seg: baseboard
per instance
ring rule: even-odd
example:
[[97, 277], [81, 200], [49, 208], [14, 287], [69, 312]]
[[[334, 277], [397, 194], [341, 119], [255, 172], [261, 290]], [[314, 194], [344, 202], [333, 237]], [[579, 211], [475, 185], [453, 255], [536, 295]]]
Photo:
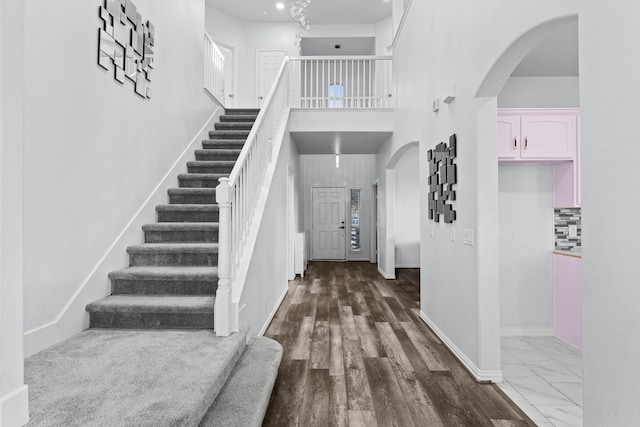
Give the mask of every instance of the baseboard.
[[503, 375], [501, 370], [491, 371], [480, 369], [448, 338], [425, 313], [421, 311], [420, 313], [420, 317], [448, 348], [453, 354], [474, 378], [477, 382], [488, 382], [499, 383], [503, 382]]
[[420, 265], [410, 264], [396, 264], [396, 269], [419, 269], [420, 267]]
[[514, 336], [537, 337], [554, 337], [554, 332], [553, 327], [543, 328], [501, 328], [501, 336]]
[[208, 139], [208, 132], [223, 112], [223, 107], [218, 107], [184, 150], [180, 156], [120, 234], [70, 300], [55, 321], [32, 330], [28, 331], [24, 334], [24, 354], [28, 357], [80, 332], [89, 327], [89, 316], [85, 309], [87, 304], [112, 294], [108, 272], [128, 267], [128, 259], [126, 248], [132, 245], [140, 244], [142, 240], [142, 225], [156, 221], [155, 205], [167, 203], [167, 190], [178, 186], [177, 179], [178, 174], [187, 172], [187, 161], [192, 160], [193, 152], [202, 139]]
[[286, 286], [282, 294], [275, 305], [264, 324], [257, 335], [258, 336], [264, 336], [275, 315], [283, 302], [285, 298], [288, 291], [288, 286]]
[[388, 280], [395, 280], [396, 278], [395, 274], [387, 274], [378, 264], [378, 271], [380, 275], [384, 278]]
[[29, 412], [28, 389], [28, 385], [23, 385], [15, 391], [7, 396], [0, 399], [0, 427], [21, 427], [29, 422]]

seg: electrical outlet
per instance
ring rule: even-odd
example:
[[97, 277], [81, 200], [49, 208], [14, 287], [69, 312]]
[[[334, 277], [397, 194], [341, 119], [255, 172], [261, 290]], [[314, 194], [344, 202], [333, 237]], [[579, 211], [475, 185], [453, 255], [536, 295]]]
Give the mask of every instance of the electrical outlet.
[[464, 244], [469, 246], [473, 246], [474, 237], [473, 236], [473, 230], [471, 229], [464, 229], [463, 233], [464, 237]]
[[431, 225], [430, 230], [430, 235], [433, 239], [435, 233], [434, 232], [434, 225]]

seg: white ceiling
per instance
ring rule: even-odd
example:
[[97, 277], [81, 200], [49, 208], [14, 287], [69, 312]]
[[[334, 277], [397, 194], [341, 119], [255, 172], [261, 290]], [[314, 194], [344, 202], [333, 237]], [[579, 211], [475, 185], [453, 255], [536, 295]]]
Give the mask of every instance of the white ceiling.
[[291, 136], [300, 154], [376, 154], [391, 134], [391, 132], [290, 132]]
[[562, 30], [554, 33], [547, 39], [542, 42], [529, 53], [513, 71], [512, 76], [526, 76], [530, 77], [541, 76], [579, 76], [578, 47], [578, 24], [576, 20], [574, 24], [565, 26]]
[[[391, 0], [312, 0], [307, 8], [310, 24], [373, 24], [391, 16]], [[286, 0], [206, 0], [208, 5], [224, 13], [246, 22], [294, 22], [290, 15], [289, 9], [291, 1]], [[283, 10], [278, 10], [275, 4], [280, 1], [286, 6]]]

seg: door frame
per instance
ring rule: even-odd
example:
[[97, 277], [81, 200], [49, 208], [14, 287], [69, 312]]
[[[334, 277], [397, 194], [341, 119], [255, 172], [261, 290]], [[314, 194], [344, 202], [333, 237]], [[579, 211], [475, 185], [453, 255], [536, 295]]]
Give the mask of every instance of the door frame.
[[288, 232], [288, 267], [287, 271], [289, 280], [295, 279], [295, 235], [296, 231], [295, 216], [295, 175], [292, 169], [288, 167], [287, 188], [287, 216], [288, 222], [287, 226]]
[[377, 180], [371, 185], [370, 204], [369, 202], [370, 216], [370, 247], [369, 262], [375, 264], [379, 263], [378, 253], [379, 243], [378, 239], [379, 237], [379, 204], [378, 200], [379, 180]]
[[260, 97], [259, 90], [260, 75], [259, 60], [259, 56], [261, 52], [282, 52], [284, 57], [288, 56], [287, 55], [287, 50], [283, 49], [256, 49], [255, 61], [256, 77], [255, 82], [256, 80], [255, 89], [255, 98], [256, 106], [260, 108], [259, 95]]
[[344, 189], [345, 199], [344, 201], [345, 227], [344, 246], [345, 250], [344, 259], [330, 260], [338, 262], [348, 261], [348, 235], [346, 227], [347, 218], [349, 218], [348, 211], [348, 205], [349, 205], [347, 186], [310, 186], [310, 198], [309, 196], [310, 203], [310, 234], [309, 238], [310, 242], [310, 249], [309, 260], [316, 260], [314, 252], [314, 245], [313, 214], [314, 210], [313, 205], [313, 199], [314, 189], [319, 188], [339, 188]]
[[[230, 44], [221, 41], [217, 39], [212, 38], [216, 45], [232, 52], [233, 58], [232, 64], [233, 68], [232, 69], [233, 81], [232, 86], [233, 96], [233, 100], [232, 104], [237, 102], [238, 67], [237, 66], [238, 61], [237, 56], [237, 51], [236, 47]], [[225, 89], [225, 96], [223, 102], [225, 104], [224, 107], [228, 108], [232, 108], [236, 105], [227, 106], [228, 96]]]

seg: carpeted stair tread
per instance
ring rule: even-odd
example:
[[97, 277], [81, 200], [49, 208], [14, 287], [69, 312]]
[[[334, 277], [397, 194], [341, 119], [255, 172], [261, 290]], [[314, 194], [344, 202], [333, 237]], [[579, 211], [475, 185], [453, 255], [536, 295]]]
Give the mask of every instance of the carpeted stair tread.
[[251, 130], [252, 126], [253, 126], [253, 122], [246, 121], [248, 122], [220, 122], [215, 124], [215, 130]]
[[[189, 223], [191, 222], [173, 223], [169, 222], [165, 223], [159, 222], [161, 223], [157, 223], [147, 224], [142, 226], [143, 231], [173, 231], [177, 230], [190, 231], [200, 231], [219, 230], [219, 223], [215, 222], [210, 223], [204, 222], [199, 222]], [[183, 206], [182, 204], [177, 206]]]
[[264, 337], [258, 337], [248, 345], [242, 357], [238, 362], [227, 382], [201, 422], [199, 427], [261, 427], [277, 375], [283, 351], [282, 346], [275, 341]]
[[215, 139], [207, 139], [202, 141], [203, 149], [242, 149], [246, 141], [247, 140], [241, 139], [225, 139], [221, 138]]
[[76, 427], [128, 426], [145, 427], [170, 426], [194, 426], [198, 424], [224, 385], [245, 348], [246, 330], [224, 337], [216, 337], [212, 330], [123, 330], [89, 329], [24, 360], [25, 361], [25, 383], [29, 384], [30, 427]]
[[231, 161], [225, 160], [209, 160], [205, 161], [191, 161], [187, 162], [188, 173], [212, 173], [229, 174], [232, 170], [236, 160]]
[[228, 139], [241, 139], [246, 140], [250, 132], [249, 130], [211, 130], [208, 134], [211, 139], [219, 138]]
[[115, 312], [124, 313], [128, 312], [143, 313], [213, 313], [215, 301], [215, 297], [211, 295], [199, 296], [151, 295], [111, 295], [87, 305], [87, 311], [92, 312]]
[[219, 178], [224, 177], [228, 177], [230, 173], [188, 173], [184, 174], [179, 174], [178, 177], [180, 179], [186, 178], [187, 179], [198, 179], [219, 180]]
[[258, 115], [260, 110], [259, 108], [228, 108], [230, 109], [225, 109], [225, 115]]
[[217, 211], [219, 208], [217, 204], [170, 204], [166, 205], [156, 205], [156, 211], [160, 212], [161, 211]]
[[232, 161], [235, 165], [235, 162], [241, 153], [242, 149], [203, 149], [201, 150], [195, 150], [195, 157], [197, 161]]
[[203, 253], [218, 253], [218, 243], [144, 243], [146, 244], [135, 245], [127, 247], [127, 253], [167, 253], [190, 252], [194, 253], [198, 252]]
[[219, 117], [220, 122], [240, 122], [249, 121], [254, 122], [257, 118], [257, 114], [226, 114]]
[[194, 279], [202, 280], [211, 279], [217, 279], [217, 274], [218, 270], [217, 266], [182, 266], [178, 267], [170, 266], [135, 266], [113, 271], [109, 273], [108, 277], [115, 280], [122, 279], [134, 279], [143, 280]]

